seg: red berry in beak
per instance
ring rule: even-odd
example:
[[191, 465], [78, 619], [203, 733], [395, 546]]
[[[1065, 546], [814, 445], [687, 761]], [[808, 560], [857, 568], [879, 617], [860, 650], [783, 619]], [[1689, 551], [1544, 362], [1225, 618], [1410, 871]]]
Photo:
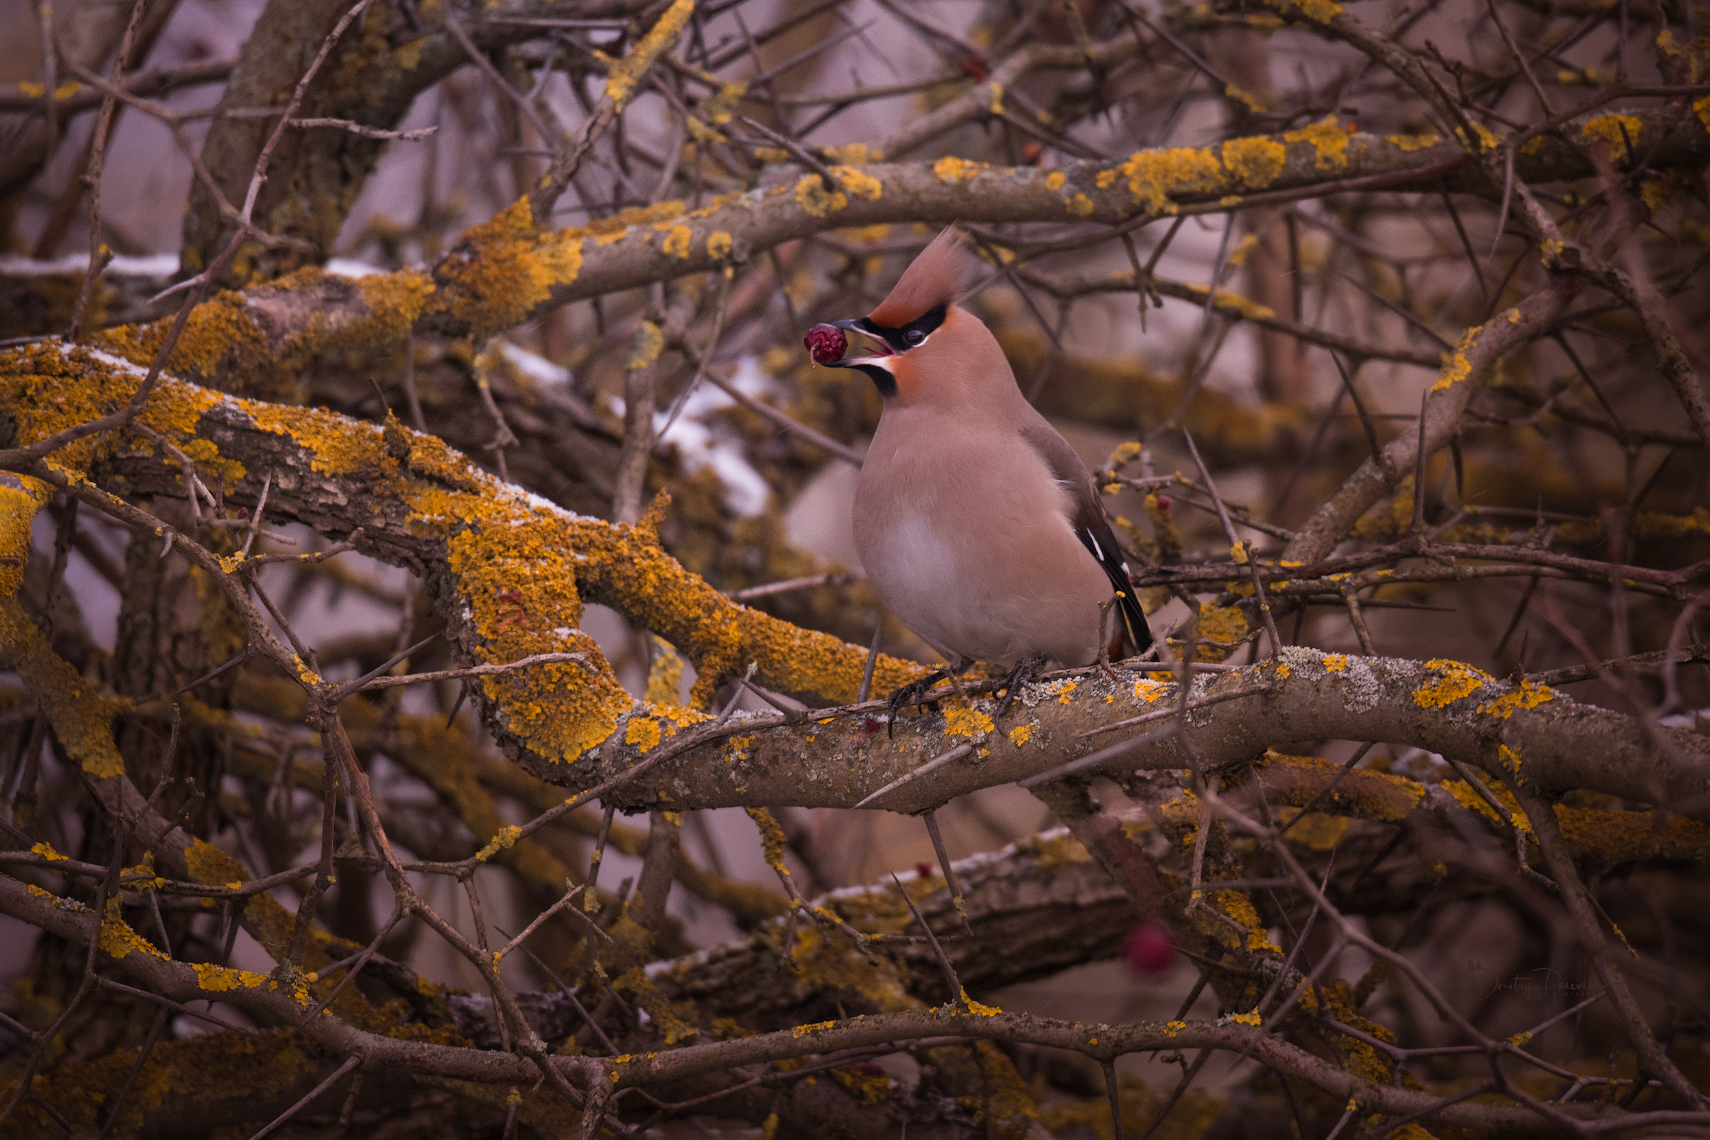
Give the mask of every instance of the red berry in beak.
[[1169, 969], [1173, 962], [1175, 949], [1172, 936], [1166, 927], [1157, 923], [1146, 923], [1137, 927], [1126, 937], [1123, 947], [1123, 956], [1128, 965], [1138, 973], [1149, 974], [1159, 973]]
[[811, 328], [804, 337], [804, 344], [811, 358], [816, 364], [825, 365], [841, 359], [847, 350], [847, 338], [842, 330], [831, 325], [822, 323]]

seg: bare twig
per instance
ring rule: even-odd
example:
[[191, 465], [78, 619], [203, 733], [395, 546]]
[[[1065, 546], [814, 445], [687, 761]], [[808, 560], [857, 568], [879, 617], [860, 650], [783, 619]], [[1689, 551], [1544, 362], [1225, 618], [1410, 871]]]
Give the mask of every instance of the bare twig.
[[260, 1140], [282, 1126], [306, 1106], [361, 1063], [362, 1057], [352, 1056], [345, 1059], [337, 1068], [314, 1087], [311, 1091], [276, 1118], [253, 1135], [249, 1140]]

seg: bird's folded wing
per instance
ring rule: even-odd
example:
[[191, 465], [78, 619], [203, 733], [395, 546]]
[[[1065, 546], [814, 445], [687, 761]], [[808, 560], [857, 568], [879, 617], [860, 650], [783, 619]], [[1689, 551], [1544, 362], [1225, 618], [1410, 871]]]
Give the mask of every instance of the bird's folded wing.
[[1134, 654], [1144, 653], [1153, 643], [1151, 633], [1131, 580], [1129, 570], [1089, 472], [1071, 446], [1042, 416], [1021, 428], [1021, 436], [1045, 461], [1054, 478], [1070, 492], [1073, 513], [1070, 521], [1076, 535], [1106, 573], [1118, 598], [1128, 640]]

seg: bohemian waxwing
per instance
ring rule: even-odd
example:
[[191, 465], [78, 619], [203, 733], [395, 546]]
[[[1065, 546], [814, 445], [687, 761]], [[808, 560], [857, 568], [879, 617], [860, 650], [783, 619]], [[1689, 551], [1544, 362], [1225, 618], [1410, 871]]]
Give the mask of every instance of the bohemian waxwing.
[[[892, 709], [922, 700], [930, 681], [958, 675], [977, 659], [1012, 668], [999, 716], [1033, 672], [1050, 660], [1068, 668], [1097, 662], [1111, 629], [1138, 654], [1153, 644], [1149, 628], [1090, 474], [1069, 444], [1023, 396], [995, 337], [979, 318], [957, 304], [978, 263], [965, 251], [953, 227], [942, 232], [911, 264], [884, 301], [867, 316], [818, 326], [807, 335], [810, 354], [822, 365], [858, 369], [874, 381], [883, 399], [882, 417], [860, 472], [854, 506], [856, 552], [881, 599], [899, 619], [948, 660], [949, 667], [892, 696]], [[840, 359], [846, 340], [835, 328], [860, 333], [876, 342], [871, 354]], [[1113, 597], [1119, 602], [1120, 624], [1107, 620]]]

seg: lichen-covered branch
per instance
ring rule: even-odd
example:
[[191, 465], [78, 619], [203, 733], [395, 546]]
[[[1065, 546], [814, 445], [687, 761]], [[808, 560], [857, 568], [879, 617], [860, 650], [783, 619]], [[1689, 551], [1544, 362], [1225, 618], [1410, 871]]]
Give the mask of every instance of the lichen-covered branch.
[[[206, 382], [219, 370], [268, 376], [343, 345], [375, 346], [400, 340], [415, 328], [483, 338], [525, 322], [552, 306], [748, 261], [784, 243], [835, 229], [899, 222], [1122, 222], [1138, 215], [1166, 216], [1187, 209], [1231, 209], [1258, 195], [1308, 197], [1356, 179], [1385, 178], [1391, 188], [1456, 181], [1467, 156], [1457, 144], [1432, 137], [1365, 135], [1332, 118], [1282, 135], [1241, 138], [1207, 147], [1138, 151], [1120, 163], [1069, 162], [1055, 169], [993, 167], [949, 157], [930, 163], [839, 166], [840, 187], [826, 188], [817, 174], [790, 175], [693, 211], [679, 200], [622, 212], [585, 227], [545, 231], [523, 201], [471, 230], [429, 274], [413, 269], [349, 280], [308, 268], [243, 292], [222, 294], [198, 309], [168, 364], [174, 374]], [[1710, 157], [1710, 136], [1695, 122], [1664, 137], [1675, 117], [1650, 111], [1632, 118], [1646, 142], [1657, 140], [1655, 164], [1688, 166]], [[1517, 160], [1517, 169], [1533, 184], [1585, 176], [1593, 170], [1578, 150], [1542, 138]], [[164, 324], [113, 329], [98, 342], [111, 351], [145, 364], [164, 336]], [[1490, 193], [1475, 164], [1466, 188]]]
[[[1578, 788], [1665, 804], [1710, 793], [1704, 738], [1685, 732], [1668, 732], [1669, 753], [1652, 749], [1623, 714], [1587, 706], [1540, 686], [1519, 687], [1454, 661], [1416, 662], [1286, 649], [1278, 661], [1196, 682], [1192, 698], [1208, 706], [1189, 713], [1185, 744], [1167, 737], [1124, 752], [1116, 747], [1172, 716], [1173, 682], [1083, 674], [1031, 687], [1012, 719], [995, 726], [987, 702], [948, 704], [944, 713], [903, 720], [890, 740], [881, 720], [855, 717], [797, 727], [758, 717], [743, 738], [693, 751], [611, 793], [628, 806], [667, 802], [704, 807], [755, 803], [848, 806], [964, 742], [976, 749], [966, 762], [944, 765], [889, 794], [876, 806], [915, 813], [984, 787], [1020, 780], [1097, 753], [1107, 753], [1094, 770], [1106, 773], [1189, 768], [1188, 746], [1206, 768], [1242, 767], [1267, 748], [1326, 739], [1377, 740], [1412, 745], [1478, 765], [1498, 753], [1530, 782], [1551, 789]], [[580, 777], [590, 783], [612, 776], [645, 753], [627, 748], [602, 750]], [[801, 757], [811, 743], [816, 762], [804, 773]], [[1212, 705], [1222, 693], [1251, 693]], [[1150, 719], [1124, 731], [1117, 726], [1142, 718]]]
[[1578, 291], [1571, 277], [1533, 294], [1484, 325], [1466, 330], [1454, 351], [1448, 355], [1425, 400], [1422, 428], [1393, 439], [1379, 454], [1366, 460], [1315, 513], [1312, 518], [1285, 546], [1283, 560], [1313, 562], [1328, 555], [1370, 507], [1414, 472], [1422, 446], [1427, 457], [1445, 447], [1461, 431], [1468, 403], [1503, 357], [1549, 330]]
[[[980, 1037], [960, 1022], [943, 1023], [948, 1006], [929, 1016], [940, 1033], [921, 1033], [895, 1011], [946, 997], [932, 952], [920, 941], [886, 944], [887, 969], [865, 965], [841, 937], [801, 932], [789, 950], [789, 969], [777, 957], [784, 926], [780, 919], [747, 941], [652, 967], [646, 972], [658, 995], [709, 1028], [726, 1019], [778, 1034], [741, 1053], [734, 1063], [751, 1064], [774, 1053], [778, 1041], [825, 1033], [800, 1048], [811, 1055], [855, 1046], [875, 1019], [901, 1041], [920, 1036]], [[1073, 839], [1059, 831], [957, 866], [975, 936], [947, 939], [946, 948], [964, 985], [980, 993], [1078, 962], [1114, 955], [1131, 920], [1127, 898]], [[336, 1061], [339, 1049], [277, 1030], [261, 1038], [258, 1053], [270, 1059], [267, 1079], [255, 1078], [261, 1104], [236, 1104], [175, 1078], [174, 1094], [211, 1121], [242, 1119], [301, 1092]], [[664, 1095], [681, 1097], [720, 1067], [722, 1047], [691, 1037], [680, 1059], [651, 1061], [619, 1084], [645, 1083]], [[1101, 1042], [1125, 1052], [1148, 1037], [1108, 1039], [1111, 1026], [1037, 1022], [976, 1005], [975, 1013], [1010, 1030], [1021, 1025], [1046, 1036], [1022, 1038], [1099, 1056]], [[868, 934], [891, 934], [911, 921], [894, 887], [887, 884], [820, 900]], [[582, 1016], [562, 991], [519, 995], [519, 1002], [539, 1036], [552, 1042], [577, 1033]], [[497, 1050], [501, 1040], [489, 998], [454, 995], [447, 999], [461, 1037], [474, 1049]], [[1287, 799], [1322, 785], [1330, 765], [1279, 756], [1265, 766], [1263, 779]], [[894, 1121], [906, 1117], [917, 1127], [930, 1106], [913, 1103], [911, 1089], [871, 1076], [861, 1102]], [[1394, 812], [1412, 811], [1395, 794], [1407, 781], [1358, 772], [1336, 810], [1389, 800]], [[955, 921], [949, 890], [936, 878], [905, 882], [927, 921], [949, 928]], [[260, 976], [199, 967], [198, 984], [235, 977], [221, 998], [253, 1008], [247, 990], [266, 987]], [[90, 1074], [72, 1071], [43, 1085], [43, 1098], [70, 1111], [77, 1107], [61, 1098]], [[475, 1063], [445, 1050], [428, 1060], [425, 1072], [466, 1074]], [[142, 980], [161, 960], [135, 948], [120, 956], [120, 967]], [[1336, 1070], [1321, 1063], [1293, 1071], [1323, 1088]], [[126, 1115], [128, 1127], [144, 1128], [160, 1105], [144, 1102]], [[1165, 812], [1177, 827], [1198, 819], [1198, 809], [1187, 801]], [[165, 1074], [183, 1072], [183, 1046], [160, 1060]], [[102, 946], [131, 944], [122, 925], [111, 925]], [[1213, 1047], [1245, 1048], [1247, 1039], [1226, 1035], [1212, 1038]], [[1294, 837], [1302, 850], [1319, 848], [1323, 840], [1304, 830]], [[1162, 1026], [1167, 1040], [1179, 1046], [1187, 1025]], [[0, 880], [0, 909], [19, 905]], [[39, 904], [77, 915], [75, 905], [44, 900]], [[735, 1098], [725, 1109], [746, 1116], [751, 1106]], [[1141, 833], [1152, 824], [1138, 818], [1125, 824]], [[1284, 1051], [1283, 1058], [1298, 1067], [1304, 1056]], [[1357, 869], [1349, 866], [1337, 880], [1354, 881]], [[1365, 1107], [1381, 1112], [1389, 1102], [1375, 1100]]]
[[[238, 503], [258, 493], [258, 474], [272, 473], [271, 507], [421, 576], [439, 593], [441, 611], [466, 659], [499, 663], [542, 652], [585, 652], [591, 665], [563, 664], [481, 681], [479, 698], [489, 723], [515, 761], [552, 783], [585, 789], [615, 777], [706, 717], [692, 709], [636, 705], [599, 665], [599, 650], [579, 628], [582, 598], [606, 603], [680, 647], [699, 670], [699, 699], [752, 660], [775, 688], [847, 702], [859, 683], [864, 652], [734, 604], [674, 563], [644, 524], [632, 528], [574, 516], [505, 487], [429, 436], [224, 397], [178, 381], [164, 381], [141, 418], [155, 430], [199, 449], [232, 481], [228, 493]], [[1453, 662], [1404, 662], [1288, 650], [1279, 663], [1196, 682], [1197, 700], [1253, 684], [1265, 688], [1188, 719], [1190, 745], [1210, 766], [1241, 765], [1270, 747], [1329, 738], [1394, 741], [1484, 764], [1498, 744], [1531, 782], [1548, 789], [1578, 788], [1665, 803], [1710, 792], [1704, 738], [1672, 731], [1668, 754], [1650, 747], [1623, 714], [1583, 706], [1548, 689], [1520, 689]], [[1020, 780], [1110, 747], [1112, 726], [1167, 705], [1168, 684], [1092, 674], [1031, 689], [1011, 723], [997, 727], [984, 706], [951, 707], [942, 715], [903, 720], [893, 738], [875, 715], [789, 725], [777, 716], [732, 721], [725, 732], [610, 793], [626, 807], [848, 806], [960, 743], [976, 746], [971, 760], [944, 766], [887, 796], [886, 809], [918, 812], [979, 788]], [[136, 376], [84, 350], [42, 346], [8, 354], [8, 406], [26, 441], [127, 396]], [[143, 442], [80, 443], [60, 454], [46, 473], [118, 476], [136, 491], [173, 494], [181, 477]], [[1168, 738], [1102, 762], [1106, 771], [1191, 767], [1179, 741]], [[881, 661], [874, 692], [886, 692], [912, 674], [901, 662]], [[1499, 318], [1497, 330], [1525, 327]]]
[[[612, 740], [645, 747], [707, 718], [693, 708], [649, 709], [634, 705], [606, 667], [599, 649], [579, 627], [583, 599], [607, 603], [679, 647], [699, 671], [695, 701], [704, 705], [722, 682], [754, 661], [765, 684], [838, 702], [855, 697], [866, 653], [825, 635], [801, 630], [730, 600], [684, 569], [661, 548], [648, 519], [631, 528], [571, 514], [499, 482], [432, 438], [390, 423], [386, 429], [330, 414], [229, 399], [188, 384], [164, 381], [141, 418], [149, 427], [206, 455], [205, 473], [228, 480], [228, 495], [241, 502], [271, 477], [269, 505], [383, 560], [412, 569], [437, 593], [452, 636], [467, 659], [498, 664], [539, 653], [584, 653], [587, 659], [481, 679], [479, 697], [485, 712], [516, 760], [554, 784], [585, 751]], [[33, 438], [67, 416], [75, 419], [138, 383], [132, 369], [84, 350], [44, 346], [7, 354], [6, 402], [21, 437]], [[146, 441], [107, 441], [62, 450], [43, 472], [69, 485], [116, 462], [131, 489], [182, 490], [178, 469], [161, 466]], [[876, 691], [887, 691], [917, 673], [917, 667], [888, 658], [877, 666]]]

